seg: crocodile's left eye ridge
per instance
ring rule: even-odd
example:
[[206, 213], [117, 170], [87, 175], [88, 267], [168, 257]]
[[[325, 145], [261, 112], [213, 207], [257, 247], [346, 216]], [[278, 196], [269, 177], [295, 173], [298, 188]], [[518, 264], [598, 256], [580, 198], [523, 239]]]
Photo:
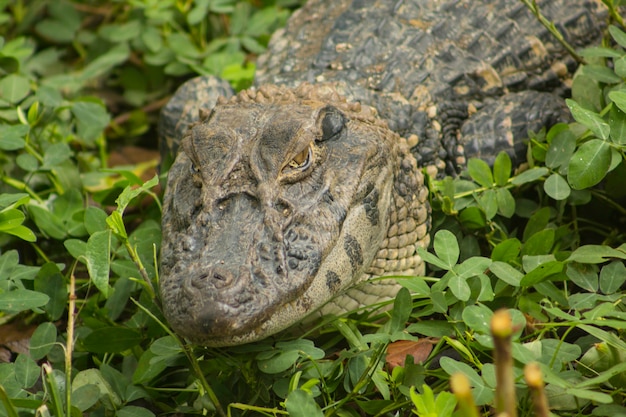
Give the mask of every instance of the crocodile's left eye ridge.
[[332, 106], [327, 106], [320, 112], [321, 119], [320, 121], [322, 133], [321, 141], [325, 141], [337, 139], [343, 131], [348, 119], [340, 110]]

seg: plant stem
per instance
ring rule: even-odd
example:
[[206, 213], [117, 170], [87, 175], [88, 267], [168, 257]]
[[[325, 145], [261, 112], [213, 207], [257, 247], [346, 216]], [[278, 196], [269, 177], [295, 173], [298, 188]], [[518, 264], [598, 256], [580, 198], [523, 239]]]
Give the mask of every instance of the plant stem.
[[156, 291], [146, 270], [142, 263], [142, 262], [135, 249], [129, 242], [128, 238], [124, 238], [123, 242], [132, 260], [137, 267], [142, 278], [147, 285], [149, 290], [151, 299], [160, 307], [159, 301], [156, 296]]
[[38, 202], [43, 204], [43, 200], [27, 185], [23, 182], [6, 176], [2, 176], [1, 179], [4, 183], [12, 187], [25, 192], [32, 198]]
[[66, 415], [71, 416], [71, 379], [72, 361], [74, 342], [75, 310], [76, 303], [75, 282], [74, 267], [76, 266], [76, 262], [70, 274], [70, 280], [68, 302], [68, 312], [67, 337], [65, 355], [65, 365], [66, 387]]
[[549, 417], [549, 410], [548, 403], [544, 388], [544, 382], [542, 376], [541, 370], [538, 364], [533, 362], [526, 365], [524, 369], [524, 375], [532, 397], [535, 416], [540, 417]]
[[200, 381], [201, 385], [220, 416], [227, 417], [215, 393], [212, 389], [205, 377], [202, 371], [190, 345], [185, 341], [179, 339], [179, 340], [188, 359], [191, 364], [196, 376]]
[[[64, 413], [62, 407], [62, 399], [60, 395], [59, 389], [53, 374], [53, 369], [48, 363], [44, 363], [42, 367], [44, 375], [44, 380], [47, 384], [49, 390], [49, 394], [51, 398], [52, 405], [54, 412], [57, 416], [63, 416]], [[66, 387], [67, 390], [70, 390], [70, 387]], [[67, 416], [71, 416], [68, 413]]]
[[352, 389], [350, 393], [333, 405], [323, 416], [328, 417], [335, 415], [337, 411], [346, 403], [359, 395], [361, 389], [371, 382], [372, 376], [376, 370], [376, 368], [382, 357], [385, 351], [387, 346], [386, 344], [382, 344], [373, 354], [372, 358], [371, 358], [367, 367], [357, 382]]
[[240, 403], [230, 403], [229, 408], [228, 417], [231, 417], [230, 408], [234, 408], [239, 409], [245, 411], [255, 411], [267, 415], [272, 415], [276, 416], [277, 414], [286, 415], [290, 414], [286, 411], [275, 408], [269, 408], [254, 406], [246, 404]]
[[457, 398], [460, 415], [464, 417], [478, 417], [479, 415], [474, 399], [472, 395], [469, 380], [465, 374], [458, 372], [451, 375], [449, 383], [452, 391]]
[[3, 386], [0, 383], [0, 401], [4, 406], [7, 413], [8, 417], [18, 417], [18, 414]]
[[591, 190], [591, 193], [596, 197], [602, 200], [608, 205], [609, 205], [614, 209], [620, 212], [621, 215], [626, 215], [626, 208], [611, 199], [603, 192], [598, 191], [594, 190]]
[[611, 0], [602, 0], [602, 1], [607, 7], [609, 11], [611, 18], [621, 26], [626, 29], [626, 26], [620, 14], [616, 9], [613, 1]]
[[513, 370], [513, 364], [511, 338], [513, 333], [511, 316], [507, 310], [502, 309], [495, 312], [491, 321], [491, 330], [494, 346], [494, 362], [496, 370], [496, 414], [505, 413], [510, 417], [517, 417], [515, 389]]
[[577, 53], [576, 52], [573, 46], [568, 43], [561, 34], [556, 27], [553, 22], [549, 21], [541, 12], [538, 7], [535, 0], [521, 0], [523, 4], [525, 4], [530, 11], [535, 15], [538, 20], [555, 38], [574, 59], [580, 64], [584, 64], [585, 62], [584, 58]]

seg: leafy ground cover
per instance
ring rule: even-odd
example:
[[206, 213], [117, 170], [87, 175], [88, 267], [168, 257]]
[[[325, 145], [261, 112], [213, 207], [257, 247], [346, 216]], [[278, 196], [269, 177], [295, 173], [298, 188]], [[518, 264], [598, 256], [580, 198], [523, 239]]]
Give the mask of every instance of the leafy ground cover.
[[435, 234], [430, 252], [421, 253], [433, 272], [429, 277], [401, 277], [405, 290], [400, 292], [390, 313], [371, 315], [365, 311], [325, 322], [303, 335], [283, 334], [262, 342], [226, 349], [209, 349], [186, 345], [165, 326], [155, 294], [160, 233], [160, 209], [156, 151], [140, 153], [136, 145], [154, 149], [157, 112], [180, 81], [197, 73], [222, 75], [240, 89], [251, 83], [255, 54], [262, 52], [272, 32], [285, 22], [294, 1], [164, 0], [101, 2], [0, 0], [0, 263], [0, 415], [150, 416], [167, 414], [332, 416], [393, 415], [452, 416], [458, 399], [450, 394], [450, 375], [466, 375], [476, 404], [488, 413], [498, 380], [490, 324], [496, 310], [506, 307], [511, 318], [511, 364], [520, 415], [531, 415], [531, 391], [522, 378], [522, 366], [533, 362], [539, 368], [552, 412], [558, 415], [626, 416], [626, 313], [623, 302], [626, 277], [625, 219], [626, 143], [626, 32], [612, 0], [604, 0], [615, 22], [607, 34], [605, 45], [579, 52], [586, 61], [574, 78], [569, 106], [576, 122], [531, 134], [526, 169], [513, 174], [508, 156], [500, 155], [492, 167], [473, 159], [463, 177], [430, 182]]

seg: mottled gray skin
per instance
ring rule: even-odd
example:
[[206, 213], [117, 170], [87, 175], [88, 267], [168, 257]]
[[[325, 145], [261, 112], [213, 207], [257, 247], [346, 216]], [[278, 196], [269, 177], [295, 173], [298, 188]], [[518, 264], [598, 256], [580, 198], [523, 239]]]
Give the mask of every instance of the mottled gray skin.
[[[392, 280], [370, 282], [371, 278], [387, 275], [424, 273], [423, 261], [416, 254], [416, 247], [428, 247], [429, 212], [426, 189], [419, 165], [431, 172], [457, 173], [470, 155], [490, 161], [503, 149], [516, 157], [524, 154], [526, 133], [569, 119], [562, 99], [575, 64], [518, 0], [407, 0], [403, 1], [345, 0], [310, 0], [271, 41], [268, 53], [259, 59], [257, 84], [287, 85], [248, 90], [229, 100], [216, 98], [232, 95], [226, 83], [206, 76], [184, 84], [164, 110], [160, 128], [166, 155], [178, 155], [170, 171], [164, 204], [160, 287], [165, 315], [175, 331], [193, 341], [210, 346], [234, 345], [264, 338], [299, 321], [316, 310], [321, 313], [346, 311], [393, 295], [398, 288]], [[599, 0], [538, 0], [541, 10], [556, 23], [569, 42], [579, 47], [597, 41], [603, 21]]]
[[404, 141], [375, 116], [372, 109], [347, 102], [330, 87], [304, 85], [295, 90], [273, 87], [246, 91], [206, 113], [183, 137], [182, 148], [170, 170], [163, 210], [163, 248], [161, 254], [161, 293], [164, 310], [169, 322], [178, 333], [198, 343], [209, 345], [237, 344], [262, 338], [292, 324], [369, 276], [398, 273], [423, 273], [423, 263], [416, 253], [416, 245], [427, 246], [428, 217], [427, 192], [422, 176]]

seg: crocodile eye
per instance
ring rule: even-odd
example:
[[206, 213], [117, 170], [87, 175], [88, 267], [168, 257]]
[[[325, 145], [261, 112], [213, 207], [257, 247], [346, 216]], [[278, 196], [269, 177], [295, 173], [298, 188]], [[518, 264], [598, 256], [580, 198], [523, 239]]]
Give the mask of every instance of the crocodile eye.
[[288, 163], [288, 167], [292, 169], [305, 170], [311, 165], [313, 153], [312, 150], [312, 143], [303, 150], [298, 154]]

